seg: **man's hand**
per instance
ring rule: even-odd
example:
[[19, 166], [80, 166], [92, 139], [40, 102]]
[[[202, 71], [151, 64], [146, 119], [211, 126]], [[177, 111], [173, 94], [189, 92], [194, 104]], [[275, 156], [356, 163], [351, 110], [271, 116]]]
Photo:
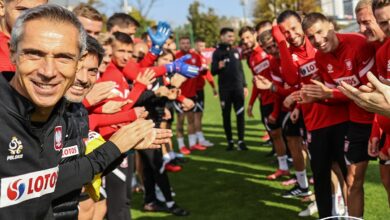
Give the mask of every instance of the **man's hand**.
[[379, 139], [376, 137], [374, 137], [370, 139], [368, 145], [368, 155], [370, 155], [372, 157], [378, 157], [379, 155]]
[[221, 61], [219, 61], [218, 64], [218, 69], [221, 69], [225, 67], [225, 61], [223, 60]]
[[[116, 132], [113, 134], [109, 140], [115, 144], [121, 153], [124, 153], [134, 148], [143, 141], [146, 137], [150, 138], [151, 143], [152, 141], [153, 143], [156, 137], [156, 134], [151, 134], [154, 130], [153, 131], [154, 123], [150, 120], [139, 119], [131, 123], [122, 127]], [[145, 145], [141, 147], [146, 147]]]
[[322, 83], [322, 82], [315, 80], [312, 79], [311, 82], [315, 84], [305, 84], [303, 85], [301, 90], [302, 94], [303, 94], [308, 97], [322, 100], [330, 98], [334, 97], [333, 96], [333, 91]]
[[181, 86], [187, 79], [185, 76], [178, 74], [175, 73], [171, 78], [171, 85], [177, 88], [180, 88]]
[[147, 31], [150, 38], [152, 42], [152, 46], [150, 50], [154, 55], [160, 55], [162, 49], [164, 44], [171, 34], [171, 29], [169, 24], [165, 22], [162, 22], [160, 21], [157, 26], [157, 28], [156, 32], [153, 32], [151, 28], [148, 28]]
[[162, 119], [164, 120], [168, 120], [172, 118], [172, 115], [168, 108], [164, 108], [164, 115]]
[[216, 89], [214, 87], [213, 89], [212, 92], [213, 90], [213, 95], [214, 97], [218, 97], [218, 93]]
[[161, 86], [154, 92], [157, 97], [168, 97], [170, 91], [169, 90], [166, 86]]
[[312, 103], [318, 101], [318, 99], [308, 96], [307, 93], [306, 93], [301, 89], [299, 94], [300, 94], [299, 98], [295, 97], [297, 102], [297, 103], [302, 104]]
[[186, 55], [178, 59], [171, 63], [165, 65], [166, 68], [168, 73], [177, 73], [182, 75], [188, 78], [194, 78], [199, 75], [199, 67], [191, 65], [184, 63], [188, 60], [191, 59], [192, 56], [189, 54]]
[[362, 86], [358, 89], [351, 86], [344, 82], [341, 82], [341, 86], [338, 87], [340, 91], [355, 102], [359, 106], [367, 111], [376, 113], [390, 117], [390, 87], [380, 82], [373, 74], [369, 72], [367, 77], [371, 83], [364, 86]]
[[[151, 145], [145, 147], [150, 148], [160, 148], [162, 144], [166, 144], [169, 143], [170, 140], [173, 135], [172, 136], [172, 132], [170, 129], [166, 129], [154, 128], [155, 138]], [[138, 149], [138, 145], [137, 147], [134, 149]]]
[[268, 122], [272, 124], [276, 124], [276, 118], [275, 118], [271, 115], [269, 115], [268, 120]]
[[144, 119], [148, 116], [148, 112], [146, 111], [144, 107], [137, 107], [133, 108], [135, 112], [137, 119], [143, 118]]
[[293, 105], [294, 105], [296, 101], [294, 100], [299, 99], [300, 99], [300, 96], [299, 91], [295, 91], [285, 98], [283, 102], [283, 106], [289, 109], [291, 109]]
[[298, 108], [296, 108], [291, 112], [290, 117], [291, 121], [295, 124], [298, 120], [299, 119], [300, 111]]
[[185, 98], [182, 103], [182, 106], [184, 111], [188, 111], [192, 109], [193, 107], [194, 109], [195, 103], [193, 101], [193, 100], [186, 98]]
[[116, 84], [115, 82], [111, 81], [107, 81], [103, 82], [100, 82], [96, 83], [86, 96], [86, 99], [91, 106], [95, 105], [100, 102], [108, 98], [112, 98], [116, 96], [118, 96], [111, 92], [111, 90], [115, 88]]
[[254, 116], [252, 111], [253, 107], [252, 105], [248, 105], [247, 112], [248, 116], [251, 118], [255, 117]]
[[266, 78], [260, 75], [256, 75], [254, 78], [254, 82], [257, 89], [263, 90], [267, 90], [271, 89], [272, 85], [272, 82]]
[[116, 101], [110, 100], [102, 106], [102, 113], [107, 114], [111, 114], [119, 112], [123, 106], [132, 102], [131, 100], [121, 101]]
[[173, 88], [168, 90], [170, 91], [169, 92], [167, 98], [170, 100], [176, 100], [178, 96], [180, 96], [181, 91], [179, 90], [181, 89]]
[[151, 85], [156, 79], [154, 78], [155, 74], [154, 70], [153, 70], [149, 68], [142, 73], [138, 74], [137, 79], [136, 77], [136, 82], [140, 83], [146, 86]]
[[247, 97], [249, 93], [247, 88], [245, 86], [243, 90], [244, 95], [245, 99]]

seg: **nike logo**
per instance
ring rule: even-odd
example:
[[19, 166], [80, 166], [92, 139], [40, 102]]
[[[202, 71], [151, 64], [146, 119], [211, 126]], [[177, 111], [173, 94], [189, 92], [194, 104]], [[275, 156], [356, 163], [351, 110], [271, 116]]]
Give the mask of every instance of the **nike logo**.
[[364, 65], [365, 65], [372, 59], [370, 58], [367, 60], [362, 62], [363, 64]]

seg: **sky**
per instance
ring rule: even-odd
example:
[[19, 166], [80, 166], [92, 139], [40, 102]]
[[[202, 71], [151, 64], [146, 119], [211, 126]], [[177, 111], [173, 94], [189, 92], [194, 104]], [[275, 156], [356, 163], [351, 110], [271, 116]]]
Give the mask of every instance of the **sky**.
[[[179, 26], [187, 22], [188, 7], [194, 0], [157, 0], [157, 1], [151, 10], [148, 16], [150, 18], [157, 21], [162, 20], [169, 22], [173, 27]], [[232, 16], [243, 18], [243, 9], [240, 4], [240, 0], [198, 0], [205, 6], [203, 9], [204, 11], [208, 7], [212, 7], [218, 15], [223, 16], [223, 15], [228, 17]], [[105, 3], [105, 7], [99, 9], [108, 15], [110, 15], [114, 12], [119, 10], [119, 5], [122, 0], [101, 0]], [[247, 3], [246, 10], [247, 17], [251, 17], [251, 5], [254, 0], [246, 0]], [[134, 3], [134, 0], [128, 0], [129, 4]]]

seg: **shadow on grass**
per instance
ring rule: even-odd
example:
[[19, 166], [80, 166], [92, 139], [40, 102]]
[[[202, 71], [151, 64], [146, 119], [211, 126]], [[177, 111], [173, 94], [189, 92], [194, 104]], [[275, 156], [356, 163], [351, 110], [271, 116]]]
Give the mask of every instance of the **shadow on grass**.
[[[248, 155], [238, 154], [223, 154], [220, 150], [216, 149], [206, 154], [207, 151], [190, 156], [191, 162], [185, 165], [184, 171], [180, 173], [170, 175], [171, 182], [177, 195], [175, 198], [179, 205], [188, 209], [192, 214], [187, 219], [256, 219], [292, 219], [300, 209], [304, 208], [305, 204], [296, 199], [287, 200], [280, 197], [280, 193], [284, 191], [280, 185], [270, 186], [269, 182], [264, 178], [269, 172], [268, 168], [259, 166], [252, 162], [253, 158], [244, 162], [240, 157], [247, 159]], [[151, 216], [141, 216], [135, 219], [150, 219]], [[173, 219], [173, 216], [161, 216], [162, 219]], [[141, 207], [136, 205], [134, 208], [138, 209]], [[219, 159], [215, 158], [219, 153]], [[133, 201], [137, 204], [140, 202]]]

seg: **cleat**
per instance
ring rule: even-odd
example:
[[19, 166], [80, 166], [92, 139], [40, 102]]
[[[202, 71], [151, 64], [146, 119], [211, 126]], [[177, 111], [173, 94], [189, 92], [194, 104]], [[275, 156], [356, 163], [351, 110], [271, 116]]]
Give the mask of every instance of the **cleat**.
[[207, 149], [207, 148], [199, 144], [197, 144], [190, 147], [191, 152], [192, 151], [196, 150], [203, 151]]
[[304, 189], [302, 188], [297, 184], [291, 189], [283, 193], [282, 196], [284, 198], [301, 197], [309, 196], [313, 194], [312, 193], [309, 189], [309, 188]]
[[189, 155], [191, 152], [187, 147], [184, 146], [180, 148], [180, 150], [181, 154], [185, 155]]

